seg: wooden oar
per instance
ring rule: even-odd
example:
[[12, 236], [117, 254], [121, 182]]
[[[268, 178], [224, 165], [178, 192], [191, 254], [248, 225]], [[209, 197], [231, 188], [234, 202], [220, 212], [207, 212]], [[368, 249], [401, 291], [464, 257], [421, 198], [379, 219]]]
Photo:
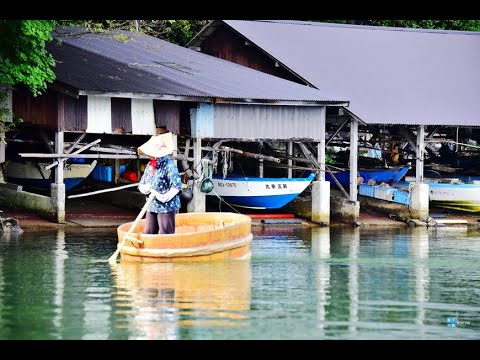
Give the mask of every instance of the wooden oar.
[[139, 221], [142, 219], [151, 203], [152, 203], [156, 196], [156, 192], [151, 192], [144, 206], [141, 210], [137, 217], [126, 234], [125, 234], [121, 243], [117, 247], [117, 249], [108, 260], [110, 264], [115, 264], [116, 262], [117, 256], [118, 256], [126, 241], [129, 236], [134, 230]]

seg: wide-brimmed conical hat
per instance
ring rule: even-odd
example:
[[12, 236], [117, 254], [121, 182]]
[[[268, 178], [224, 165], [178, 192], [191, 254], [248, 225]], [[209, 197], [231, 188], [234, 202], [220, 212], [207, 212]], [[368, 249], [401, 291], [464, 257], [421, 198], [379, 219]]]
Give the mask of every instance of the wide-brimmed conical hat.
[[174, 146], [173, 141], [173, 134], [170, 132], [162, 134], [153, 136], [145, 143], [139, 147], [137, 151], [139, 155], [144, 154], [155, 158], [159, 158], [173, 153]]

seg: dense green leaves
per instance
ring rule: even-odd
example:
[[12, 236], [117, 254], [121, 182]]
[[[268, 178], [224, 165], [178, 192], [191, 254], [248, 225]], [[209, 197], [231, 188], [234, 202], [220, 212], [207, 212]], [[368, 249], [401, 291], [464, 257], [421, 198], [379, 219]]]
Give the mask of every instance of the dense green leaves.
[[91, 31], [98, 32], [114, 29], [119, 29], [129, 31], [136, 31], [137, 25], [139, 32], [159, 38], [182, 46], [186, 44], [201, 28], [207, 24], [209, 20], [123, 20], [77, 20], [75, 21], [65, 20], [60, 22], [65, 25], [75, 25], [84, 27]]
[[[45, 43], [53, 39], [51, 33], [56, 21], [48, 20], [0, 20], [0, 133], [0, 142], [4, 142], [4, 133], [21, 121], [9, 122], [8, 121], [12, 114], [9, 108], [5, 107], [4, 102], [8, 96], [7, 89], [11, 86], [22, 84], [28, 87], [33, 94], [36, 95], [46, 88], [48, 83], [53, 81], [55, 76], [51, 68], [55, 65], [53, 57], [45, 50]], [[0, 181], [4, 178], [0, 170]]]
[[0, 20], [0, 84], [9, 85], [24, 84], [36, 95], [46, 88], [48, 83], [53, 81], [55, 76], [52, 70], [54, 63], [52, 56], [45, 50], [45, 42], [52, 40], [51, 32], [55, 24], [55, 21], [47, 20]]

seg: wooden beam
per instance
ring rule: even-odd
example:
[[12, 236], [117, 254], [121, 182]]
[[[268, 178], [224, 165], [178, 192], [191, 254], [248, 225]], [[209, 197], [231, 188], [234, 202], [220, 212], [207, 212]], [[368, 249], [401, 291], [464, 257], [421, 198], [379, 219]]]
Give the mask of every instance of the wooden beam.
[[[149, 157], [145, 155], [127, 155], [105, 154], [63, 154], [59, 153], [55, 154], [35, 153], [19, 153], [19, 156], [27, 158], [76, 158], [99, 159], [149, 159]], [[188, 158], [180, 154], [176, 156], [169, 156], [170, 158], [180, 160], [193, 161], [193, 158]]]
[[437, 126], [426, 136], [425, 140], [429, 140], [433, 138], [433, 137], [438, 131], [441, 127], [442, 126]]
[[348, 106], [348, 102], [342, 101], [315, 101], [279, 100], [273, 100], [251, 99], [247, 98], [239, 99], [233, 99], [215, 98], [214, 103], [217, 104], [240, 104], [257, 105], [290, 106], [300, 106], [307, 107], [315, 106], [313, 107], [336, 106]]
[[348, 117], [335, 131], [326, 142], [325, 146], [328, 146], [329, 144], [334, 138], [341, 130], [350, 120], [350, 117]]
[[[402, 125], [399, 129], [401, 134], [408, 142], [412, 148], [412, 149], [416, 149], [417, 145], [417, 144], [413, 139], [414, 135], [407, 127], [403, 126]], [[424, 144], [425, 147], [424, 150], [427, 151], [432, 158], [436, 158], [437, 157], [433, 150], [428, 147], [430, 146]]]
[[[100, 140], [102, 139], [98, 139], [82, 147], [78, 150], [73, 153], [74, 154], [78, 154], [96, 144], [102, 141]], [[59, 161], [58, 160], [45, 167], [46, 171], [47, 170], [58, 165], [59, 163]], [[63, 162], [67, 159], [65, 159], [63, 158], [59, 160]], [[68, 154], [67, 151], [66, 153]]]
[[134, 183], [121, 186], [113, 188], [104, 189], [82, 194], [71, 195], [67, 197], [69, 199], [81, 197], [89, 196], [98, 194], [103, 193], [115, 191], [124, 189], [137, 186], [139, 185], [139, 182], [135, 183]]
[[202, 147], [202, 150], [211, 151], [215, 151], [219, 152], [221, 151], [226, 152], [230, 151], [246, 157], [258, 159], [259, 161], [262, 160], [276, 162], [278, 163], [281, 162], [281, 159], [271, 156], [264, 155], [247, 152], [242, 150], [228, 147], [224, 146], [220, 147]]
[[111, 97], [113, 98], [118, 97], [122, 98], [145, 99], [152, 99], [163, 100], [180, 101], [192, 102], [209, 103], [213, 103], [213, 97], [183, 96], [170, 95], [148, 94], [144, 94], [125, 92], [110, 92], [92, 91], [80, 90], [78, 95], [83, 95], [87, 96], [91, 95], [98, 96]]
[[84, 132], [76, 139], [72, 145], [70, 145], [69, 149], [66, 150], [65, 153], [71, 153], [75, 148], [75, 146], [79, 144], [83, 139], [86, 135], [86, 132]]

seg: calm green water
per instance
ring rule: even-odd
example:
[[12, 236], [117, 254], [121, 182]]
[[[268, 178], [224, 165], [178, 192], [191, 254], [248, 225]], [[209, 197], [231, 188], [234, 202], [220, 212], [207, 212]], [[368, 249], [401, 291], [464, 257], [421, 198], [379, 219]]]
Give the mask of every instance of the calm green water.
[[[344, 228], [319, 228], [279, 226], [275, 228], [253, 227], [252, 259], [248, 261], [223, 261], [206, 263], [148, 264], [120, 263], [112, 269], [106, 260], [115, 251], [116, 230], [86, 229], [82, 230], [26, 232], [20, 235], [0, 237], [0, 339], [476, 339], [480, 338], [480, 232], [460, 228], [375, 230]], [[448, 318], [456, 322], [457, 328], [448, 327]]]

